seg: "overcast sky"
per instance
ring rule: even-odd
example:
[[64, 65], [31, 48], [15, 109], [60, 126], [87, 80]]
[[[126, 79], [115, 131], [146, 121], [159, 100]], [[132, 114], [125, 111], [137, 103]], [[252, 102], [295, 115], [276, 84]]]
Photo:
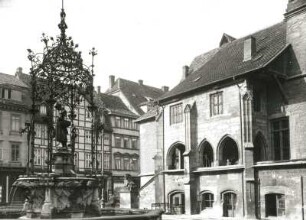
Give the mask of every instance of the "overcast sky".
[[[73, 37], [74, 42], [78, 44], [86, 64], [90, 65], [90, 57], [87, 52], [94, 46], [98, 51], [95, 61], [96, 71], [95, 85], [101, 85], [104, 92], [108, 86], [108, 76], [111, 75], [135, 81], [142, 79], [145, 84], [157, 87], [167, 85], [173, 88], [180, 80], [182, 73], [182, 66], [190, 64], [194, 57], [218, 46], [220, 40], [223, 33], [239, 38], [274, 24], [282, 21], [288, 0], [65, 0], [64, 4], [67, 17], [66, 21], [68, 25], [67, 34]], [[27, 47], [37, 52], [41, 52], [43, 48], [40, 38], [43, 32], [54, 37], [59, 34], [58, 25], [60, 18], [61, 0], [0, 0], [0, 72], [14, 74], [17, 67], [23, 67], [24, 72], [28, 72], [31, 63], [27, 60]]]

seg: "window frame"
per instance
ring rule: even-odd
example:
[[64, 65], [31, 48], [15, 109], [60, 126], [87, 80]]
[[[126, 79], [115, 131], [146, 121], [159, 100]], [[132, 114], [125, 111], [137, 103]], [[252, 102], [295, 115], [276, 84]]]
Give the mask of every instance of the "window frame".
[[179, 103], [172, 105], [169, 107], [169, 111], [170, 125], [182, 123], [183, 121], [183, 103]]
[[[271, 138], [273, 153], [273, 159], [276, 161], [286, 160], [290, 160], [291, 156], [290, 147], [290, 124], [289, 117], [284, 117], [280, 118], [274, 119], [270, 121], [271, 129]], [[274, 124], [278, 122], [278, 127], [276, 130]], [[283, 127], [283, 122], [286, 122], [287, 126], [288, 127]], [[286, 138], [288, 146], [284, 145], [285, 140]], [[286, 151], [288, 151], [288, 155], [286, 157]], [[276, 138], [277, 138], [277, 143], [275, 142]], [[279, 152], [277, 152], [277, 149], [279, 149]], [[278, 142], [278, 146], [275, 145], [277, 144]]]
[[212, 117], [220, 115], [222, 115], [224, 111], [224, 104], [223, 91], [218, 91], [208, 95], [210, 96], [209, 101], [210, 99], [210, 116]]
[[12, 143], [11, 146], [11, 161], [14, 162], [20, 162], [20, 144], [18, 143]]

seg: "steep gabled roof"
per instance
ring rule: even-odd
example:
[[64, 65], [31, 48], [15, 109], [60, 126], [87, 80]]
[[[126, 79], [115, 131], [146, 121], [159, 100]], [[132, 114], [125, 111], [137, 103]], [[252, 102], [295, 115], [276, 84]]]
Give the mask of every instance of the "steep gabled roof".
[[120, 90], [128, 100], [129, 102], [137, 112], [140, 115], [144, 114], [144, 112], [140, 107], [141, 104], [146, 102], [150, 100], [147, 99], [156, 99], [161, 96], [165, 92], [161, 89], [160, 89], [131, 81], [125, 79], [119, 78], [118, 78], [115, 83], [113, 87], [106, 92], [108, 94], [112, 94]]
[[6, 74], [2, 73], [0, 73], [0, 85], [7, 85], [16, 86], [24, 88], [28, 88], [28, 86], [23, 82], [17, 78], [13, 75]]
[[129, 110], [128, 108], [119, 97], [111, 95], [100, 93], [96, 95], [99, 97], [97, 98], [102, 101], [105, 108], [109, 110], [111, 114], [128, 116], [129, 117], [137, 118], [138, 116]]
[[[179, 95], [196, 90], [205, 86], [215, 83], [257, 70], [261, 69], [267, 65], [279, 55], [288, 45], [286, 45], [286, 26], [285, 22], [282, 22], [243, 38], [234, 41], [223, 46], [201, 67], [195, 71], [189, 74], [187, 78], [167, 93], [162, 96], [159, 100], [162, 101], [168, 100]], [[244, 40], [250, 36], [254, 37], [256, 41], [256, 54], [250, 61], [243, 61]]]

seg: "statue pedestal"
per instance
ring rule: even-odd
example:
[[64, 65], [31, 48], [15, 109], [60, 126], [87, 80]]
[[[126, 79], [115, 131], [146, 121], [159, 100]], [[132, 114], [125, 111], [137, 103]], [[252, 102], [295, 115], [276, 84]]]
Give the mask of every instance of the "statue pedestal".
[[122, 189], [119, 193], [120, 197], [120, 208], [126, 208], [131, 209], [132, 205], [132, 195], [130, 191], [126, 188]]
[[55, 174], [64, 175], [62, 174], [67, 174], [72, 175], [73, 167], [73, 161], [71, 152], [66, 148], [60, 148], [53, 156], [54, 158]]

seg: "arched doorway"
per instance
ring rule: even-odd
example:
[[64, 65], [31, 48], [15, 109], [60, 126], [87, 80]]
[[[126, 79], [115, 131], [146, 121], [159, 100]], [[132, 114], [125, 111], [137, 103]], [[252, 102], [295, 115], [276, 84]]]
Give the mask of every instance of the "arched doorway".
[[184, 214], [185, 212], [185, 196], [183, 191], [174, 191], [170, 193], [169, 193], [170, 211], [173, 214]]
[[167, 159], [167, 166], [169, 170], [184, 169], [184, 161], [183, 154], [185, 151], [185, 147], [183, 144], [177, 143], [179, 144], [176, 144], [171, 147], [170, 148], [168, 152]]
[[238, 147], [236, 143], [233, 139], [229, 137], [225, 137], [221, 142], [219, 148], [219, 166], [233, 165], [238, 164], [239, 157], [238, 148]]
[[200, 166], [205, 167], [212, 167], [213, 165], [214, 160], [214, 156], [213, 149], [209, 142], [205, 141], [201, 144], [200, 149], [199, 156], [200, 162]]
[[261, 161], [265, 161], [267, 159], [266, 152], [266, 142], [264, 137], [262, 133], [260, 132], [258, 132], [255, 138], [254, 143], [254, 161], [255, 163]]

